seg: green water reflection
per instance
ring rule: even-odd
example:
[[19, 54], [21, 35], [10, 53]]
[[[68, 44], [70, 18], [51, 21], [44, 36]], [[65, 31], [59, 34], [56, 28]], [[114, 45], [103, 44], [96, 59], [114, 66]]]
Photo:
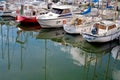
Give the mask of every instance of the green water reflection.
[[1, 23], [0, 26], [0, 47], [1, 45], [0, 52], [0, 80], [119, 80], [120, 78], [120, 55], [120, 46], [119, 46], [117, 41], [107, 42], [109, 43], [96, 44], [92, 44], [85, 41], [84, 41], [80, 35], [75, 35], [77, 36], [67, 34], [62, 30], [64, 29], [38, 29], [38, 27], [35, 31], [33, 28], [30, 30], [24, 29], [18, 29], [16, 23], [12, 22], [7, 22], [5, 23]]

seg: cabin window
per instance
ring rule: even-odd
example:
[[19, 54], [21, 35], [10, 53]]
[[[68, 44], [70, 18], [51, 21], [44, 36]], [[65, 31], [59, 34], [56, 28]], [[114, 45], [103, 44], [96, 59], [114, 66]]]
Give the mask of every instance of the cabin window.
[[109, 26], [108, 29], [109, 30], [110, 30], [116, 27], [115, 23], [114, 25]]
[[98, 23], [97, 23], [93, 25], [95, 26], [93, 27], [95, 27], [99, 29], [106, 29], [106, 26], [102, 25]]
[[4, 9], [0, 7], [0, 10], [2, 10]]
[[33, 9], [33, 6], [29, 6], [29, 9]]
[[0, 6], [0, 10], [4, 10], [3, 6]]
[[99, 24], [98, 27], [100, 29], [106, 29], [106, 26]]
[[[97, 23], [93, 25], [92, 33], [95, 34], [100, 34], [104, 33], [105, 29], [106, 31], [106, 26], [102, 25], [98, 23]], [[94, 31], [93, 32], [93, 30], [94, 30]]]
[[104, 34], [106, 31], [106, 26], [105, 26], [102, 24], [98, 24], [97, 29], [97, 34]]
[[66, 10], [63, 10], [62, 14], [70, 13], [70, 10], [68, 9], [64, 9]]
[[61, 14], [63, 10], [54, 8], [53, 7], [52, 12], [57, 14]]

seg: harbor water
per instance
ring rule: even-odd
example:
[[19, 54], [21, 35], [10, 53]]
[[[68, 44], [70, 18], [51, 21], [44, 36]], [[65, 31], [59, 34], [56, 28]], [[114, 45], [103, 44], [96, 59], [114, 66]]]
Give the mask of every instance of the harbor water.
[[[63, 29], [62, 28], [56, 29], [42, 29], [29, 26], [26, 27], [22, 25], [22, 26], [13, 21], [2, 21], [4, 22], [0, 22], [0, 80], [120, 80], [120, 45], [118, 44], [118, 40], [115, 40], [111, 42], [103, 43], [89, 43], [83, 39], [81, 35], [72, 35], [65, 33]], [[22, 28], [19, 27], [21, 26]]]

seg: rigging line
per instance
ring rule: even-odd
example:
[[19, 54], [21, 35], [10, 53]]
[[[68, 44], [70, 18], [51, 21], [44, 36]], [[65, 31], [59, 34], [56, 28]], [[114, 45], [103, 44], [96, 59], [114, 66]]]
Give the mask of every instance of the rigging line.
[[21, 58], [20, 62], [21, 60], [20, 65], [21, 63], [20, 69], [22, 72], [23, 68], [23, 49], [22, 45], [24, 44], [21, 44], [21, 55], [20, 60]]
[[96, 77], [96, 73], [97, 63], [98, 59], [97, 61], [98, 56], [96, 54], [96, 60], [94, 70], [92, 78], [92, 80], [97, 80], [95, 79]]
[[48, 80], [46, 79], [47, 77], [47, 42], [45, 38], [45, 80]]
[[[110, 59], [111, 53], [109, 53], [108, 56], [108, 61], [106, 67], [104, 79], [105, 80], [109, 79], [108, 78], [109, 69]], [[110, 42], [109, 50], [111, 51], [112, 46], [112, 42]]]
[[104, 79], [105, 80], [109, 79], [108, 78], [109, 70], [110, 58], [111, 54], [109, 53], [108, 57], [108, 61], [106, 67]]
[[8, 69], [9, 71], [11, 67], [10, 60], [10, 51], [9, 47], [10, 49], [9, 40], [9, 27], [7, 25], [7, 47], [8, 59]]

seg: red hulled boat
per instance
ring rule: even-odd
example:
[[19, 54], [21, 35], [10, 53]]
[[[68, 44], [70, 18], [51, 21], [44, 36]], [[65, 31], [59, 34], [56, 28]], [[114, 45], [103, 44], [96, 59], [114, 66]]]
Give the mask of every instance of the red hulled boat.
[[38, 22], [35, 16], [30, 16], [30, 17], [19, 15], [16, 16], [16, 21], [20, 23], [38, 23]]

